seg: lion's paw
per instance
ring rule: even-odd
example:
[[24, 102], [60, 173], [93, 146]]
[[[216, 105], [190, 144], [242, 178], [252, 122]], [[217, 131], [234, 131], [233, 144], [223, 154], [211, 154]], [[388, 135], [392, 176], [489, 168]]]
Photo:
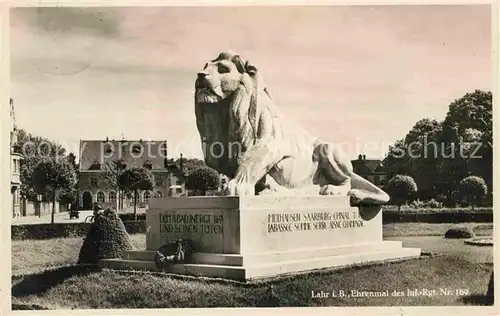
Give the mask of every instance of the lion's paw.
[[255, 195], [255, 186], [242, 183], [238, 183], [234, 180], [230, 180], [228, 184], [226, 190], [225, 190], [223, 195], [228, 196], [238, 196], [251, 195]]
[[352, 203], [357, 204], [366, 199], [366, 192], [365, 194], [362, 190], [356, 189], [352, 189], [349, 191], [349, 195], [351, 199]]

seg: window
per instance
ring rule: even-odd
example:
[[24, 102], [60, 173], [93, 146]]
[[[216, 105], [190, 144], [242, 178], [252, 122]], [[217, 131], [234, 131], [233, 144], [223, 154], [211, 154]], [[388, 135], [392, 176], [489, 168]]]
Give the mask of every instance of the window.
[[110, 145], [106, 146], [104, 152], [107, 154], [114, 152], [113, 151], [112, 147], [113, 146]]
[[182, 188], [176, 188], [176, 193], [178, 194], [182, 193]]
[[181, 181], [180, 180], [176, 180], [176, 185], [181, 185]]
[[97, 194], [97, 203], [101, 203], [101, 204], [105, 202], [105, 194], [103, 192], [99, 191]]
[[155, 197], [158, 198], [162, 198], [163, 196], [161, 191], [157, 191], [155, 194]]
[[136, 154], [142, 153], [142, 146], [138, 144], [137, 144], [132, 147], [132, 151], [135, 155]]
[[151, 197], [151, 192], [149, 191], [145, 191], [143, 195], [143, 200], [144, 202], [148, 202]]
[[112, 191], [111, 191], [108, 196], [108, 198], [109, 202], [114, 204], [116, 203], [116, 199], [117, 197], [116, 192]]
[[98, 181], [96, 177], [92, 177], [91, 176], [90, 181], [91, 186], [96, 187], [98, 187]]

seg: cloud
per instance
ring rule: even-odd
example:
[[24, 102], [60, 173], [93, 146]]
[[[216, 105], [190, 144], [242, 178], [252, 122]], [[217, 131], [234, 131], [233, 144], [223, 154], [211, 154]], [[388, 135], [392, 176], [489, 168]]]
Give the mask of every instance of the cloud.
[[[416, 121], [424, 117], [443, 119], [450, 101], [474, 89], [491, 89], [490, 22], [489, 6], [385, 6], [257, 7], [69, 8], [33, 8], [13, 9], [11, 19], [12, 95], [15, 101], [19, 124], [31, 131], [60, 141], [64, 138], [118, 138], [123, 131], [130, 138], [167, 138], [172, 144], [197, 137], [192, 104], [193, 82], [196, 73], [208, 59], [213, 58], [221, 51], [230, 49], [239, 52], [257, 66], [282, 112], [311, 132], [327, 140], [345, 139], [356, 143], [356, 137], [363, 140], [390, 141], [403, 137]], [[72, 113], [66, 121], [59, 119], [67, 113]]]

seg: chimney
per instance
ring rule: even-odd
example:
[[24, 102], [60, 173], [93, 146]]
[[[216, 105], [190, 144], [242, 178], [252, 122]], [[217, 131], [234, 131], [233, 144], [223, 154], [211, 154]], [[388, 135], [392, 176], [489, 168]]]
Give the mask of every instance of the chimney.
[[183, 156], [181, 152], [180, 157], [180, 169], [182, 173], [183, 171]]
[[358, 155], [358, 160], [361, 161], [362, 159], [362, 155], [360, 155], [362, 154]]
[[366, 161], [366, 155], [363, 155], [363, 161]]

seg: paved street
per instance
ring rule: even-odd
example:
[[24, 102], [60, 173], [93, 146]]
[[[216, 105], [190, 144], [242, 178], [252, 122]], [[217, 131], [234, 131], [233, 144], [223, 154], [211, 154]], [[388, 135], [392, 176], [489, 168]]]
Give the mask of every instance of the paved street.
[[[35, 216], [17, 217], [12, 219], [12, 225], [40, 224], [43, 223], [51, 223], [51, 214], [43, 215], [41, 217]], [[55, 213], [55, 223], [73, 223], [84, 222], [86, 217], [92, 215], [93, 212], [90, 210], [88, 211], [80, 211], [79, 219], [69, 219], [69, 212]], [[133, 208], [126, 208], [118, 213], [133, 213]], [[138, 208], [137, 211], [138, 214], [145, 213], [146, 209], [144, 208]]]

